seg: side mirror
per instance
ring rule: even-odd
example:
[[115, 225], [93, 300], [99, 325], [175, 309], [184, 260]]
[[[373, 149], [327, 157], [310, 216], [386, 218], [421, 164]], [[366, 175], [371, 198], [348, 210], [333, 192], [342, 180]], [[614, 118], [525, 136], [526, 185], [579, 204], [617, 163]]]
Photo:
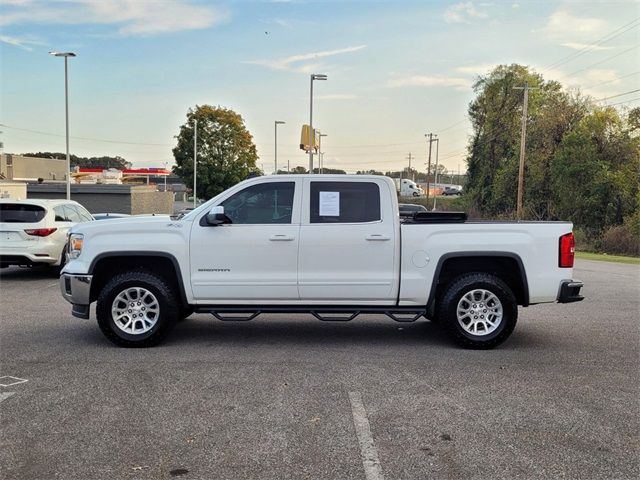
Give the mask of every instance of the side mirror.
[[206, 215], [202, 217], [200, 224], [203, 226], [219, 226], [217, 225], [232, 223], [230, 219], [224, 214], [224, 206], [214, 206]]

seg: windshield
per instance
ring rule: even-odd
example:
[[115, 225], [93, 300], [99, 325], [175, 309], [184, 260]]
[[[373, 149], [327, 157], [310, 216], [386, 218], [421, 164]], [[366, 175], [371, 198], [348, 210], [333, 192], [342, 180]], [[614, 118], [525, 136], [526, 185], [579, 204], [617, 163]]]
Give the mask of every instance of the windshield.
[[42, 206], [16, 203], [2, 203], [0, 206], [0, 222], [7, 223], [37, 223], [44, 219], [46, 211]]

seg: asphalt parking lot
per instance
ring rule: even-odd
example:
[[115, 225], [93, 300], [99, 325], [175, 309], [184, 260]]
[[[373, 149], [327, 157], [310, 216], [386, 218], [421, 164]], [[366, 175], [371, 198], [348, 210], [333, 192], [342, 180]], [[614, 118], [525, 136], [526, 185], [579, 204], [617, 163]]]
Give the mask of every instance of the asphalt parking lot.
[[71, 318], [69, 305], [60, 297], [57, 279], [43, 271], [10, 268], [0, 271], [0, 376], [12, 376], [28, 381], [0, 388], [0, 478], [7, 479], [365, 479], [521, 478], [638, 478], [640, 474], [640, 356], [640, 270], [639, 266], [577, 260], [574, 277], [585, 281], [585, 302], [566, 305], [542, 305], [520, 310], [520, 321], [512, 338], [494, 351], [466, 351], [454, 347], [430, 321], [399, 324], [382, 317], [362, 317], [346, 324], [323, 323], [308, 316], [265, 316], [248, 323], [223, 323], [207, 315], [195, 315], [177, 326], [166, 343], [150, 350], [117, 348], [103, 338], [94, 321]]

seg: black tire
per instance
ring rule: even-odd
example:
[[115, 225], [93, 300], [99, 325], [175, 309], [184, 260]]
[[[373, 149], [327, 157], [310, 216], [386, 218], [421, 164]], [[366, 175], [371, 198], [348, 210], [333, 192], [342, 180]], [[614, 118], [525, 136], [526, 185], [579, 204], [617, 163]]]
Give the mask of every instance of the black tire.
[[[491, 349], [503, 343], [512, 333], [516, 325], [518, 312], [517, 307], [517, 301], [511, 289], [499, 278], [493, 275], [485, 273], [469, 273], [461, 276], [453, 280], [448, 286], [438, 307], [438, 320], [440, 324], [454, 341], [464, 348], [477, 349]], [[472, 334], [464, 329], [460, 323], [457, 313], [458, 305], [462, 298], [474, 290], [484, 290], [491, 293], [497, 297], [502, 307], [502, 318], [496, 329], [488, 333]], [[491, 328], [485, 322], [483, 328]], [[486, 309], [481, 312], [484, 316]], [[461, 320], [463, 324], [466, 320]]]
[[[179, 310], [179, 303], [176, 299], [174, 292], [165, 279], [155, 274], [142, 270], [119, 273], [108, 282], [100, 292], [97, 300], [96, 313], [98, 324], [104, 335], [116, 345], [124, 347], [150, 347], [159, 344], [171, 330], [178, 318]], [[159, 306], [159, 313], [152, 328], [145, 333], [135, 334], [128, 333], [122, 330], [116, 325], [111, 312], [114, 301], [120, 293], [131, 287], [138, 287], [146, 289], [154, 296]]]

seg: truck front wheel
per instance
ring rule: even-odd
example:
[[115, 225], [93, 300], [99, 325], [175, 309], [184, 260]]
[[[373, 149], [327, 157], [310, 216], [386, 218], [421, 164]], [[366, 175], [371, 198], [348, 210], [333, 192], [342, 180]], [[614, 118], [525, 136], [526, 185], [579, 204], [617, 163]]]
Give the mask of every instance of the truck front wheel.
[[161, 342], [171, 329], [177, 320], [179, 312], [178, 304], [172, 289], [163, 278], [152, 273], [140, 270], [119, 273], [107, 283], [101, 291], [97, 300], [96, 314], [99, 326], [106, 337], [115, 344], [125, 347], [147, 347], [156, 345]]
[[498, 346], [508, 338], [514, 330], [517, 320], [517, 301], [511, 289], [498, 277], [485, 273], [471, 273], [456, 278], [448, 286], [442, 298], [441, 304], [438, 309], [439, 315], [439, 322], [456, 343], [466, 348], [481, 349], [488, 349]]

